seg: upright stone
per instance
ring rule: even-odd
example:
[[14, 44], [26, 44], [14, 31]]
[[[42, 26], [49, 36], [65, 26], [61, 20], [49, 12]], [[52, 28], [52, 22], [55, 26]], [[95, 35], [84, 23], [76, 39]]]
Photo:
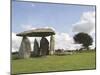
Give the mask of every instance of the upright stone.
[[48, 40], [44, 37], [43, 36], [40, 42], [40, 54], [43, 55], [49, 55], [49, 44]]
[[55, 42], [54, 37], [55, 36], [51, 35], [50, 40], [50, 54], [53, 55], [54, 53]]
[[19, 57], [22, 58], [29, 58], [31, 54], [31, 45], [29, 39], [25, 36], [23, 36], [23, 37], [19, 51]]
[[39, 56], [40, 54], [39, 45], [36, 39], [34, 41], [34, 46], [33, 50], [34, 48], [33, 52], [33, 56]]

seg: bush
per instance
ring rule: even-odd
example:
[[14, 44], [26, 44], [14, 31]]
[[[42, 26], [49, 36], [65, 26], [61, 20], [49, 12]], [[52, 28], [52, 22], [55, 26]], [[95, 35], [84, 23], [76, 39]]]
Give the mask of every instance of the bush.
[[12, 54], [12, 60], [14, 60], [19, 59], [18, 54]]
[[63, 49], [59, 49], [54, 51], [56, 52], [53, 54], [57, 55], [61, 56], [59, 55], [65, 55], [66, 54]]

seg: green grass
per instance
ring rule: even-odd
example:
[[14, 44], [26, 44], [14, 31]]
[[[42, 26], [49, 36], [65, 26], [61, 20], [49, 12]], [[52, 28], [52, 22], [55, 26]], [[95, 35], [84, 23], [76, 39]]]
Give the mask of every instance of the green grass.
[[70, 55], [59, 56], [55, 55], [51, 56], [41, 57], [36, 58], [22, 59], [12, 60], [12, 74], [23, 73], [37, 72], [41, 72], [54, 71], [70, 70], [74, 70], [87, 69], [95, 69], [96, 67], [95, 62], [96, 64], [95, 57], [95, 51], [86, 51], [88, 52], [83, 52]]

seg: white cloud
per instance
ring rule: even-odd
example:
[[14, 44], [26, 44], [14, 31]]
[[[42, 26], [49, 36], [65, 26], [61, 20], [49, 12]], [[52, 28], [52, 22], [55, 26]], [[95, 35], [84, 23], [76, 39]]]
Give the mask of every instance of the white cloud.
[[70, 34], [64, 33], [56, 33], [55, 38], [55, 49], [59, 49], [72, 50], [78, 49], [82, 46], [79, 44], [75, 44], [73, 39], [74, 38], [69, 35]]
[[[25, 24], [21, 25], [21, 28], [25, 30], [26, 30], [37, 29], [31, 25], [23, 25]], [[41, 28], [48, 29], [49, 28], [55, 31], [55, 28], [47, 26], [45, 27], [39, 27], [37, 28]]]
[[41, 27], [39, 28], [44, 28], [48, 29], [49, 28], [55, 31], [55, 28], [47, 26], [45, 27]]
[[25, 24], [21, 25], [21, 28], [25, 30], [35, 29], [37, 28], [35, 28], [31, 25], [23, 25]]
[[21, 39], [23, 38], [17, 36], [15, 35], [17, 34], [12, 32], [12, 52], [18, 51], [19, 47], [21, 43]]
[[[72, 50], [80, 49], [82, 46], [81, 44], [75, 44], [73, 38], [73, 37], [66, 33], [64, 33], [56, 32], [55, 39], [55, 49], [59, 49]], [[12, 33], [12, 52], [20, 50], [19, 49], [19, 48], [22, 38], [17, 36], [16, 37], [16, 33]], [[28, 37], [31, 43], [31, 47], [33, 51], [34, 39], [36, 38], [39, 44], [41, 37]], [[31, 29], [36, 29], [31, 26], [33, 25], [26, 25], [21, 27], [23, 27], [23, 28], [27, 30], [28, 28], [28, 30]], [[95, 47], [95, 41], [92, 46], [89, 47], [93, 48]], [[50, 28], [54, 30], [56, 30], [52, 27], [43, 27], [46, 28]], [[50, 37], [51, 36], [47, 37], [47, 38], [50, 43]], [[85, 20], [85, 17], [84, 18]], [[95, 39], [95, 38], [94, 37], [94, 39]]]
[[89, 47], [93, 49], [94, 47], [95, 49], [95, 34], [94, 36], [95, 32], [95, 11], [90, 11], [92, 12], [84, 12], [81, 17], [79, 21], [74, 24], [73, 25], [73, 30], [72, 28], [73, 32], [83, 32], [87, 33], [91, 35], [93, 39], [93, 45], [92, 45]]
[[55, 46], [56, 50], [58, 48], [62, 49], [60, 48], [64, 48], [63, 49], [67, 48], [69, 43], [72, 43], [71, 37], [66, 33], [56, 33], [55, 38]]
[[73, 32], [82, 32], [89, 33], [90, 34], [95, 32], [95, 10], [94, 12], [92, 11], [90, 12], [84, 12], [81, 17], [80, 20], [73, 25]]
[[[55, 38], [55, 49], [63, 49], [70, 50], [77, 49], [81, 47], [79, 44], [74, 44], [73, 38], [66, 33], [56, 33]], [[16, 33], [12, 33], [12, 52], [18, 51], [21, 43], [22, 38], [17, 36], [16, 37]], [[28, 37], [31, 43], [31, 47], [33, 51], [34, 39], [36, 38], [39, 44], [41, 37]], [[51, 36], [47, 37], [47, 38], [50, 43], [50, 37]]]
[[[22, 38], [23, 37], [16, 36], [16, 33], [12, 32], [12, 52], [15, 52], [19, 50], [21, 44]], [[34, 37], [28, 37], [31, 43], [31, 47], [33, 51], [33, 49]]]
[[95, 42], [92, 42], [94, 43], [90, 46], [88, 46], [92, 49], [93, 49], [97, 46], [95, 46]]
[[94, 49], [96, 46], [96, 39], [95, 34], [93, 34], [91, 35], [93, 39], [93, 44], [89, 47], [92, 49]]

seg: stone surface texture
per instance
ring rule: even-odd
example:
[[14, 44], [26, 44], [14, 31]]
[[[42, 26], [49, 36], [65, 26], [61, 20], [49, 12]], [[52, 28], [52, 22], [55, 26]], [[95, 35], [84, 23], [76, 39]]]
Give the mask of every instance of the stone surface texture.
[[48, 40], [44, 37], [43, 36], [40, 42], [40, 54], [43, 55], [48, 55], [49, 53], [49, 44]]
[[34, 41], [33, 54], [33, 56], [39, 56], [40, 54], [39, 44], [38, 43], [36, 39]]
[[31, 54], [31, 46], [30, 42], [28, 38], [24, 36], [22, 40], [21, 45], [19, 51], [19, 57], [22, 58], [29, 58]]
[[50, 54], [53, 55], [54, 53], [55, 42], [54, 37], [55, 36], [51, 35], [50, 40]]

